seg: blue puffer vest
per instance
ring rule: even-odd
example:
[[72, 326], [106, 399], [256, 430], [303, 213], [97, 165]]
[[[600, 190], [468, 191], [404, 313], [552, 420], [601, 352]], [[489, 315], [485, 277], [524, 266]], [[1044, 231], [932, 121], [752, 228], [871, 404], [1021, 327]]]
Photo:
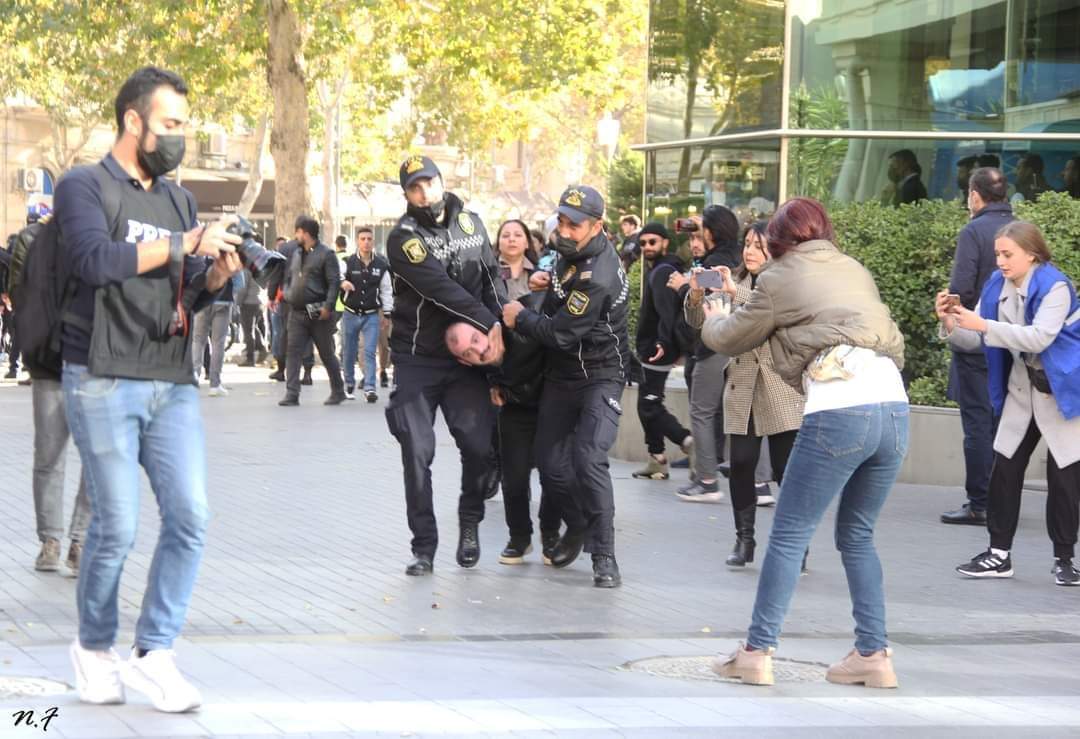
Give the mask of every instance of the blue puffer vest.
[[[1070, 279], [1052, 264], [1045, 263], [1034, 268], [1029, 285], [1024, 311], [1025, 324], [1031, 325], [1043, 299], [1055, 284], [1062, 281], [1067, 285], [1070, 297], [1070, 306], [1065, 324], [1056, 338], [1039, 356], [1047, 376], [1056, 402], [1064, 417], [1070, 419], [1080, 416], [1080, 302]], [[989, 392], [995, 414], [1000, 416], [1007, 393], [1007, 383], [1013, 359], [1010, 350], [984, 346], [988, 367]], [[999, 307], [1005, 279], [999, 269], [990, 276], [981, 294], [980, 314], [986, 320], [998, 320]]]

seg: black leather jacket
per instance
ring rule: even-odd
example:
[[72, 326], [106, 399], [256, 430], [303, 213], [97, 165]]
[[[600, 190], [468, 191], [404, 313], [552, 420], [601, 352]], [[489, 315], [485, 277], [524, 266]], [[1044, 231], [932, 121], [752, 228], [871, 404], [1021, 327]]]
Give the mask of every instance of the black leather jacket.
[[630, 350], [627, 332], [627, 321], [629, 285], [617, 254], [607, 237], [602, 232], [571, 258], [559, 257], [540, 312], [525, 310], [518, 315], [516, 330], [528, 337], [534, 338], [549, 349], [545, 376], [550, 381], [566, 384], [598, 380], [625, 380], [629, 366]]
[[493, 254], [487, 232], [479, 216], [465, 209], [461, 200], [451, 193], [446, 193], [446, 209], [441, 223], [434, 223], [424, 211], [411, 206], [388, 236], [387, 253], [393, 278], [394, 292], [393, 325], [390, 342], [391, 351], [396, 354], [448, 359], [454, 359], [445, 345], [444, 333], [451, 322], [466, 321], [487, 333], [499, 318], [504, 297], [498, 276], [498, 264]]
[[301, 246], [289, 256], [285, 289], [285, 298], [293, 308], [301, 310], [308, 304], [318, 303], [332, 311], [335, 309], [341, 278], [341, 274], [336, 255], [327, 245], [319, 242], [309, 252], [305, 252]]

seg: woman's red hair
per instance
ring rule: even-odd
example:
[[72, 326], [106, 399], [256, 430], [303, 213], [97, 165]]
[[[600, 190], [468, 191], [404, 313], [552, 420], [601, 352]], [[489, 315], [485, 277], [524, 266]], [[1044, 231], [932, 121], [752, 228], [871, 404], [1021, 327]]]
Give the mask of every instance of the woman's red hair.
[[823, 205], [815, 199], [804, 197], [796, 197], [785, 202], [770, 219], [766, 231], [768, 247], [773, 258], [779, 259], [798, 244], [813, 240], [824, 240], [835, 243], [835, 232]]

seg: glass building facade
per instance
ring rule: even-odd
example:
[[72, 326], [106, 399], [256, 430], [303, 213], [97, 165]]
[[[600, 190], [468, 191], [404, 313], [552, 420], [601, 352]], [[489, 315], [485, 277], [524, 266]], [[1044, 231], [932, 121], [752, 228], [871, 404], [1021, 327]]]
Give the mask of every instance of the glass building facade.
[[958, 175], [972, 156], [1001, 166], [1018, 198], [1046, 188], [1080, 190], [1080, 149], [1080, 3], [1076, 0], [788, 0], [651, 0], [646, 143], [645, 219], [669, 220], [717, 203], [733, 208], [743, 221], [770, 213], [785, 198], [804, 194], [831, 202], [866, 201], [905, 202], [913, 190], [907, 180], [917, 178], [930, 198], [960, 198]]

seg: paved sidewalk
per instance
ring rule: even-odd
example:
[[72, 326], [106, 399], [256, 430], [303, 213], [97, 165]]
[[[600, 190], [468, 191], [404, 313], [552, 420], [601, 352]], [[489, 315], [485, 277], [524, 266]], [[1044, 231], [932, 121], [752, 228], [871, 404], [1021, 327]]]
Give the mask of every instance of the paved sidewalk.
[[[60, 707], [49, 735], [122, 737], [133, 736], [416, 734], [702, 735], [761, 736], [1061, 736], [1079, 735], [1080, 590], [1053, 586], [1040, 494], [1028, 495], [1014, 556], [1017, 575], [1012, 581], [962, 581], [951, 568], [985, 546], [985, 531], [936, 523], [940, 511], [961, 501], [961, 491], [898, 485], [884, 511], [878, 540], [887, 579], [890, 632], [902, 685], [899, 691], [880, 692], [825, 684], [823, 667], [851, 649], [850, 605], [838, 555], [831, 545], [831, 516], [818, 531], [778, 654], [793, 676], [770, 690], [725, 683], [691, 670], [664, 677], [628, 663], [664, 656], [696, 658], [731, 649], [748, 623], [759, 566], [733, 572], [721, 564], [732, 542], [730, 505], [685, 505], [672, 495], [681, 482], [633, 481], [630, 465], [614, 461], [621, 590], [592, 589], [587, 557], [565, 571], [546, 568], [535, 553], [523, 567], [500, 566], [495, 560], [506, 536], [500, 501], [489, 502], [481, 534], [484, 556], [475, 570], [461, 570], [453, 561], [458, 463], [449, 435], [442, 430], [433, 475], [443, 539], [432, 579], [405, 578], [408, 543], [398, 451], [382, 418], [386, 400], [324, 408], [328, 386], [318, 369], [314, 388], [304, 388], [300, 408], [277, 408], [282, 385], [262, 382], [266, 371], [228, 367], [224, 380], [234, 388], [228, 398], [205, 398], [213, 517], [206, 556], [179, 654], [180, 664], [202, 688], [208, 705], [192, 716], [163, 716], [136, 694], [125, 707], [80, 706], [72, 694], [40, 699], [0, 699], [0, 736], [31, 736], [37, 729], [11, 726], [14, 709]], [[0, 522], [0, 676], [37, 676], [72, 682], [66, 649], [76, 630], [73, 580], [32, 571], [37, 547], [30, 494], [31, 438], [30, 390], [0, 384], [0, 502], [7, 514]], [[129, 644], [157, 528], [156, 504], [145, 496], [138, 541], [121, 583], [121, 645]], [[762, 555], [772, 512], [761, 510], [759, 551]], [[68, 509], [73, 499], [78, 457], [71, 452]]]

